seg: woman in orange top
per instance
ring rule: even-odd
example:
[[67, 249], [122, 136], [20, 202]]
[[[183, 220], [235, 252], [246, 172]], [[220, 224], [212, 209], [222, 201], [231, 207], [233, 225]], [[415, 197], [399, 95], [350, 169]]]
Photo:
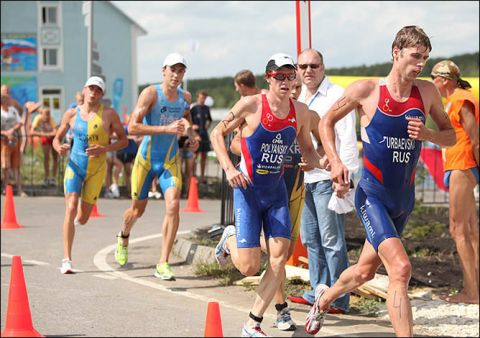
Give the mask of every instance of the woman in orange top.
[[431, 75], [433, 81], [442, 96], [447, 99], [446, 109], [452, 125], [456, 133], [456, 145], [446, 148], [444, 165], [445, 175], [445, 184], [450, 193], [450, 225], [449, 229], [456, 246], [463, 272], [463, 282], [464, 286], [462, 291], [452, 296], [445, 297], [446, 301], [454, 303], [479, 303], [479, 236], [474, 189], [479, 180], [479, 102], [469, 90], [470, 84], [460, 78], [460, 72], [458, 66], [448, 59], [438, 63], [433, 67]]

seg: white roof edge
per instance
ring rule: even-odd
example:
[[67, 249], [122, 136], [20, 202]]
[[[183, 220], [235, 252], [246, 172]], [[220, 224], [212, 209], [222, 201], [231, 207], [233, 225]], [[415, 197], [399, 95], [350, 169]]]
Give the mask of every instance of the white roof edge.
[[145, 35], [149, 33], [135, 21], [132, 19], [126, 14], [118, 7], [110, 1], [107, 1], [107, 3], [111, 5], [111, 6], [125, 17], [132, 23], [137, 27], [139, 28], [140, 35]]

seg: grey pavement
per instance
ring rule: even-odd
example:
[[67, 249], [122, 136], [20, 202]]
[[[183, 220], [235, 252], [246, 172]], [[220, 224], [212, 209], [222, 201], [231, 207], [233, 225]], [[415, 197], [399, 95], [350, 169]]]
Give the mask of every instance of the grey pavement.
[[[148, 337], [159, 336], [184, 337], [203, 336], [206, 323], [207, 304], [211, 301], [219, 302], [224, 336], [239, 336], [256, 294], [240, 286], [220, 286], [217, 280], [195, 276], [191, 259], [200, 258], [211, 259], [211, 250], [191, 247], [187, 250], [188, 242], [180, 241], [176, 244], [170, 261], [177, 276], [176, 281], [163, 281], [152, 276], [160, 254], [162, 222], [165, 208], [163, 200], [150, 200], [144, 216], [138, 220], [131, 234], [129, 253], [129, 262], [125, 268], [119, 268], [114, 259], [115, 236], [119, 231], [123, 213], [130, 204], [129, 200], [99, 199], [97, 210], [106, 217], [92, 219], [85, 225], [76, 229], [72, 260], [77, 273], [70, 275], [62, 275], [59, 270], [62, 257], [62, 228], [65, 206], [63, 197], [34, 197], [26, 198], [14, 197], [17, 222], [24, 226], [20, 229], [1, 230], [1, 330], [5, 328], [12, 255], [22, 256], [23, 266], [33, 324], [37, 331], [46, 336], [143, 336]], [[388, 322], [376, 318], [347, 315], [328, 315], [323, 330], [316, 336], [355, 336], [360, 337], [393, 336], [393, 330]], [[187, 238], [192, 231], [218, 223], [220, 218], [220, 200], [199, 200], [199, 206], [206, 211], [199, 213], [189, 213], [181, 212], [178, 238]], [[309, 310], [306, 305], [290, 304], [293, 316], [298, 326], [296, 332], [283, 332], [271, 327], [276, 315], [272, 304], [267, 310], [262, 327], [268, 334], [280, 337], [306, 337], [304, 330], [305, 317]], [[181, 209], [186, 207], [187, 201], [181, 200]], [[4, 196], [2, 196], [2, 218], [4, 211]]]

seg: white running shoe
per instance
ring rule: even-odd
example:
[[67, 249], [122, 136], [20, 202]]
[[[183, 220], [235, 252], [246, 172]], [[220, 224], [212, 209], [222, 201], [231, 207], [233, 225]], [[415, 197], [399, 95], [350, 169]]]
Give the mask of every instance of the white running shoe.
[[228, 225], [224, 230], [221, 238], [215, 249], [215, 257], [219, 265], [223, 267], [227, 262], [229, 255], [230, 257], [230, 253], [227, 249], [226, 245], [226, 241], [230, 236], [235, 235], [236, 231], [235, 226], [231, 225]]
[[111, 195], [112, 193], [113, 198], [119, 198], [120, 196], [119, 188], [117, 184], [112, 184], [110, 187]]
[[241, 337], [270, 337], [261, 329], [260, 324], [261, 323], [256, 323], [256, 326], [254, 327], [250, 327], [246, 324], [243, 326], [242, 331]]
[[292, 320], [289, 307], [287, 307], [283, 309], [277, 314], [277, 318], [274, 324], [274, 326], [283, 331], [294, 331], [296, 328], [296, 323]]
[[72, 261], [68, 259], [62, 259], [61, 273], [64, 274], [73, 274], [74, 272], [72, 265]]
[[328, 309], [324, 311], [320, 310], [319, 306], [320, 300], [323, 295], [329, 288], [328, 286], [323, 284], [318, 284], [315, 290], [315, 301], [310, 311], [307, 316], [305, 324], [305, 332], [309, 334], [314, 335], [322, 328], [324, 321], [326, 315], [328, 311]]

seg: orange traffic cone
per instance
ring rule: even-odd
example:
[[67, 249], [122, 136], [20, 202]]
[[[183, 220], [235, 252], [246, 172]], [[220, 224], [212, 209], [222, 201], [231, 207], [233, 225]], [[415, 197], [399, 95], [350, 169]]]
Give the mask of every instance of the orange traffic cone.
[[300, 234], [295, 244], [294, 250], [290, 258], [287, 262], [286, 264], [293, 266], [298, 266], [305, 262], [300, 261], [300, 257], [302, 257], [307, 258], [308, 256], [307, 250], [305, 248], [302, 244], [300, 236]]
[[90, 217], [93, 218], [105, 217], [105, 215], [99, 213], [97, 207], [95, 203], [94, 205], [91, 212]]
[[7, 185], [6, 190], [6, 194], [5, 201], [3, 218], [1, 226], [2, 229], [13, 229], [22, 228], [22, 226], [17, 223], [13, 196], [13, 190], [11, 185]]
[[198, 203], [198, 190], [197, 181], [195, 176], [192, 176], [190, 181], [190, 185], [188, 197], [187, 206], [186, 208], [181, 211], [185, 212], [204, 212], [204, 210], [200, 209]]
[[39, 333], [33, 327], [29, 305], [21, 258], [20, 256], [13, 256], [10, 280], [10, 286], [8, 296], [7, 311], [5, 324], [5, 328], [1, 333], [1, 337], [44, 337]]
[[206, 322], [205, 326], [204, 337], [223, 337], [223, 333], [220, 313], [219, 306], [219, 302], [209, 302], [208, 304]]

